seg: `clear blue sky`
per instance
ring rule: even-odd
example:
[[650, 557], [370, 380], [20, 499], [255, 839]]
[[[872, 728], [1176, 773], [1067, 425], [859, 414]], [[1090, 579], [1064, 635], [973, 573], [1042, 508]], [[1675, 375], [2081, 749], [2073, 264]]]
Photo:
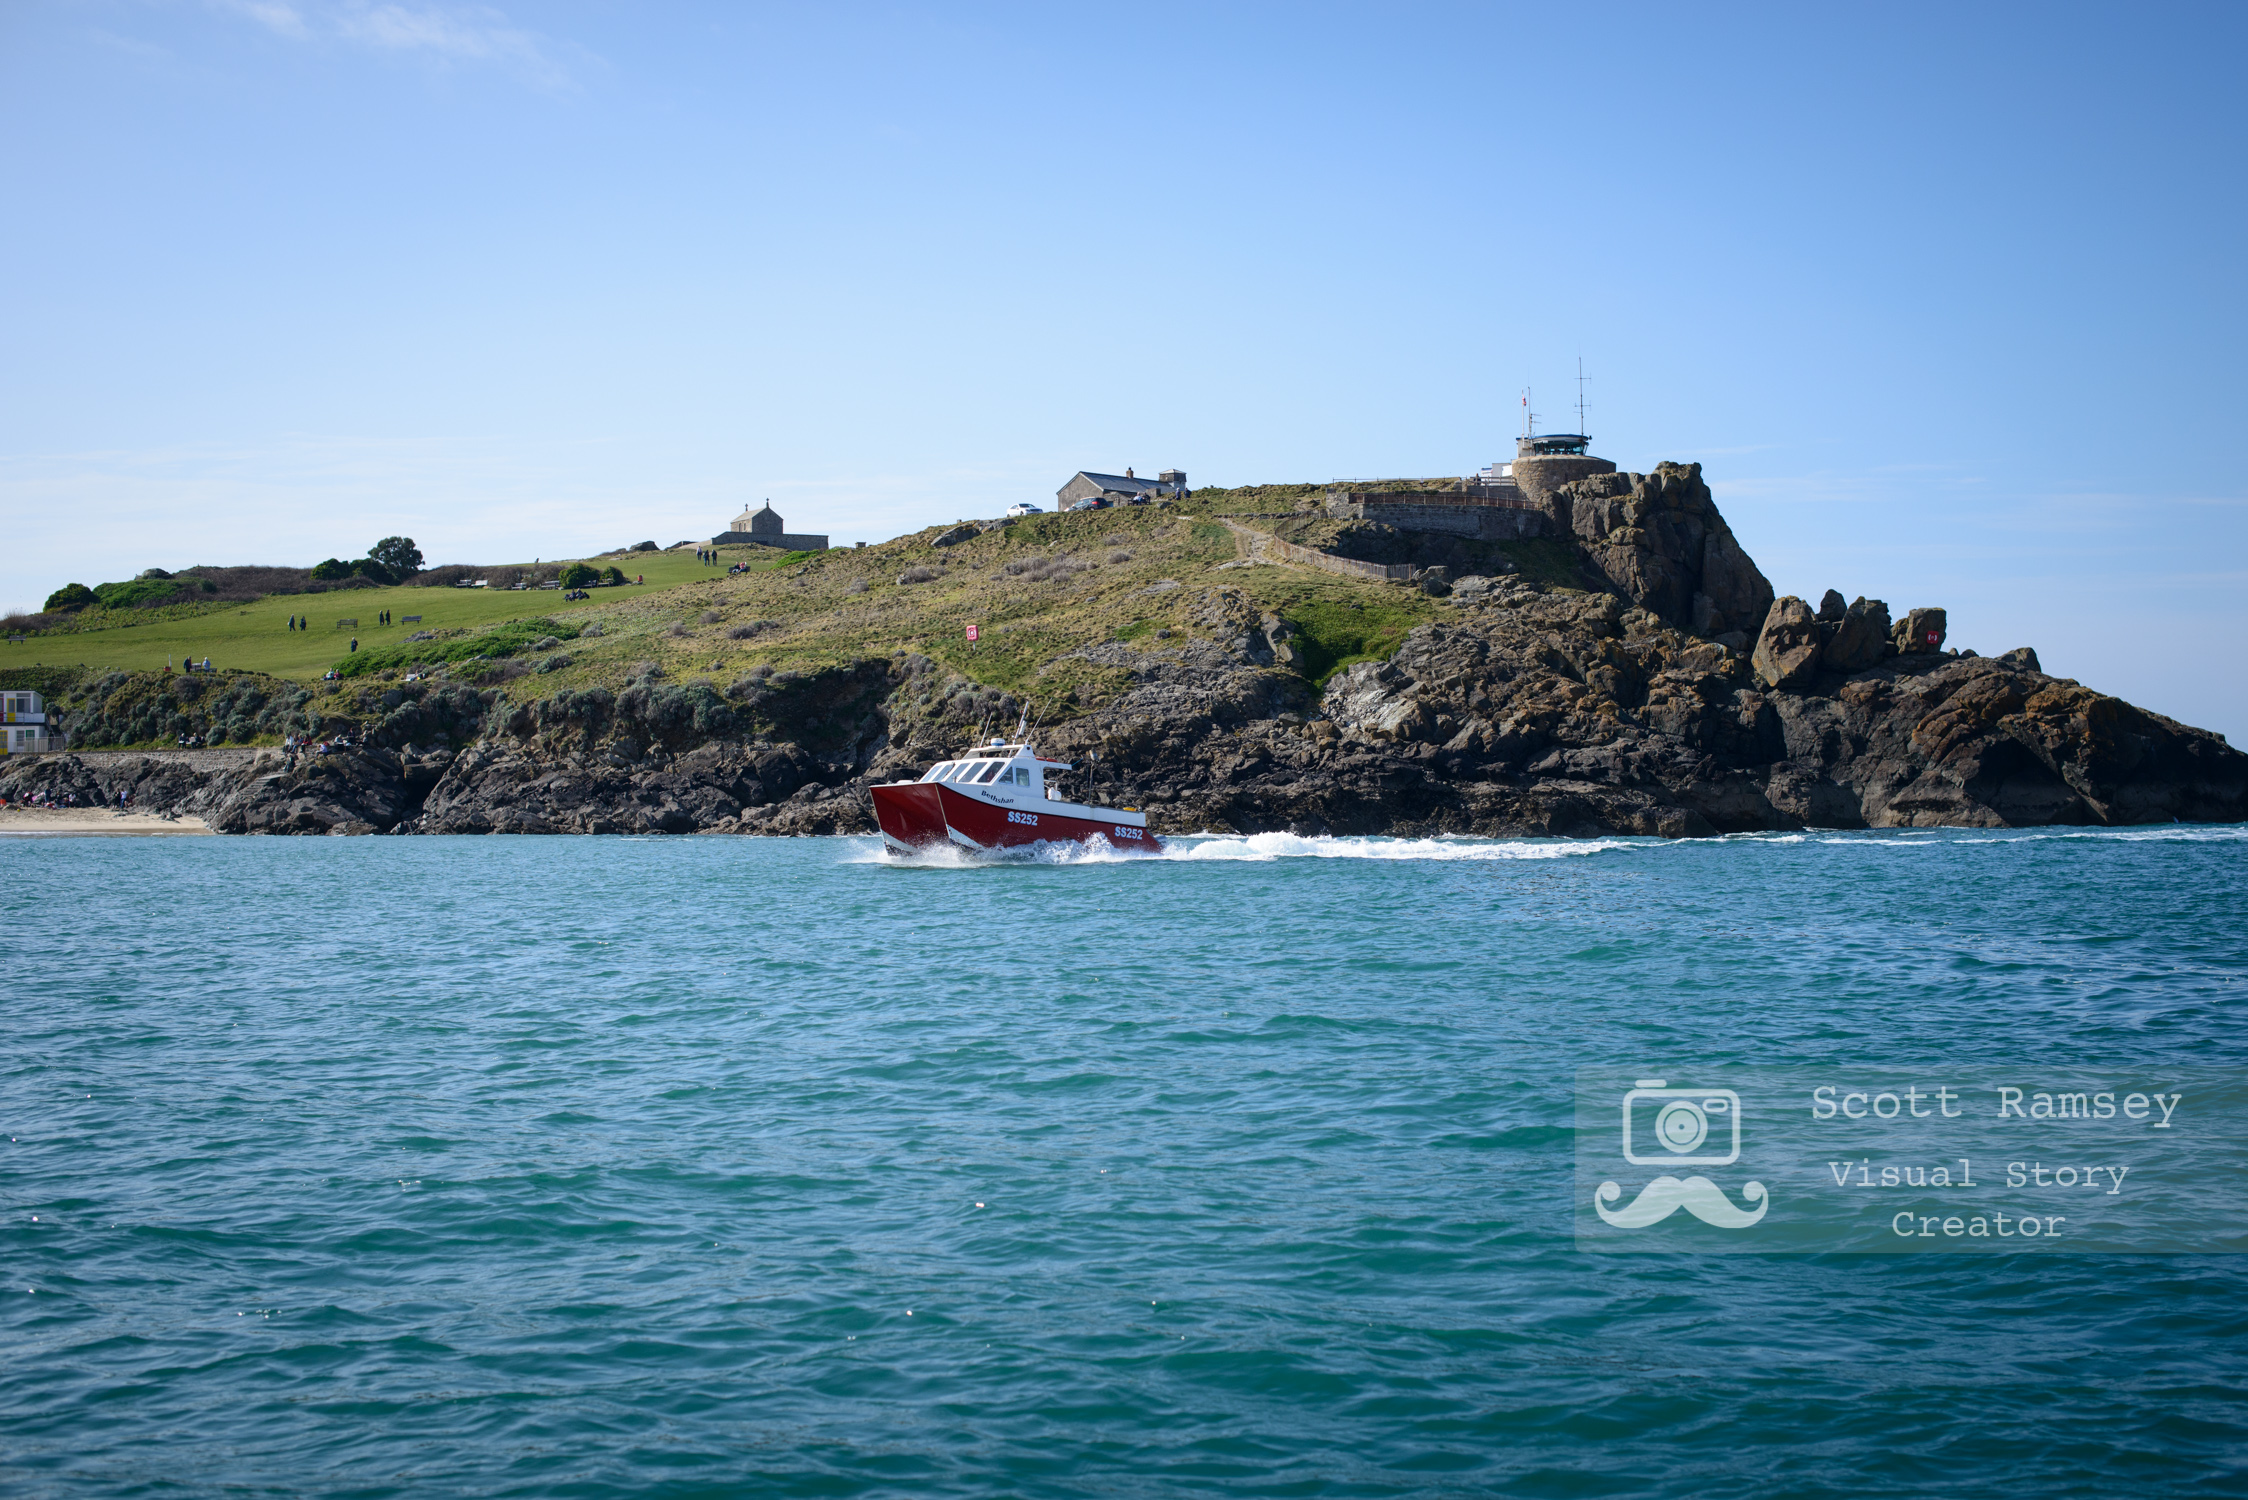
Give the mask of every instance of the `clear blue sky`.
[[1780, 589], [1949, 606], [1956, 645], [2039, 648], [2047, 667], [2241, 740], [2248, 735], [2248, 488], [2233, 448], [2244, 400], [2242, 7], [821, 6], [0, 0], [0, 508], [0, 604], [161, 564], [316, 561], [403, 531], [435, 561], [493, 561], [709, 535], [751, 501], [848, 542], [1046, 498], [1076, 468], [1183, 467], [1196, 484], [1459, 472], [1509, 454], [1526, 383], [1550, 429], [1572, 427], [1576, 360], [1586, 362], [1596, 450], [1630, 468], [1698, 458], [1738, 532]]

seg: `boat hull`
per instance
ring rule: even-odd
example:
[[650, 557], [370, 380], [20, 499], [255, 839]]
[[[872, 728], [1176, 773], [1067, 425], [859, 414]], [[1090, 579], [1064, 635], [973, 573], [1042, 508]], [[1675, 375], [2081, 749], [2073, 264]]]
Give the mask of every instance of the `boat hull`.
[[887, 848], [895, 852], [910, 852], [949, 844], [973, 851], [1027, 846], [1043, 842], [1087, 842], [1103, 839], [1119, 848], [1158, 852], [1161, 841], [1147, 829], [1127, 823], [1052, 811], [1047, 807], [1015, 809], [984, 802], [938, 782], [875, 786], [869, 790]]

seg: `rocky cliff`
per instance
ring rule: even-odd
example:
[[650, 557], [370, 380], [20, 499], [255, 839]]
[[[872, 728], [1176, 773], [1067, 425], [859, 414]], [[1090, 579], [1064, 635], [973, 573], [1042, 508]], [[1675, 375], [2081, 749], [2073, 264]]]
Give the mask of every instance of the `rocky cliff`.
[[[1312, 640], [1249, 558], [1111, 594], [1172, 623], [1124, 637], [1059, 643], [1037, 663], [1043, 680], [1108, 683], [1100, 694], [1067, 689], [1040, 745], [1082, 765], [1086, 796], [1147, 808], [1158, 830], [1689, 836], [1751, 830], [2222, 821], [2248, 819], [2248, 759], [2218, 738], [2044, 672], [2027, 647], [1989, 658], [1946, 650], [1944, 613], [1827, 593], [1817, 607], [1774, 592], [1715, 509], [1697, 466], [1663, 466], [1651, 475], [1603, 475], [1561, 488], [1552, 520], [1575, 541], [1575, 577], [1424, 577], [1423, 617], [1386, 651], [1315, 682]], [[832, 832], [870, 829], [864, 785], [918, 772], [984, 725], [1011, 725], [1021, 703], [959, 667], [907, 649], [803, 671], [759, 669], [723, 688], [645, 663], [618, 688], [563, 689], [541, 698], [441, 682], [397, 684], [360, 698], [353, 745], [325, 756], [264, 753], [251, 765], [206, 770], [159, 758], [58, 755], [0, 766], [0, 795], [39, 788], [199, 814], [226, 832]], [[1010, 590], [1097, 588], [1051, 557], [991, 569]], [[988, 536], [950, 538], [946, 567], [966, 569]], [[147, 697], [148, 684], [120, 680], [91, 700], [89, 722], [109, 698]], [[310, 713], [280, 684], [261, 697]], [[1400, 597], [1399, 585], [1366, 584], [1367, 600]]]

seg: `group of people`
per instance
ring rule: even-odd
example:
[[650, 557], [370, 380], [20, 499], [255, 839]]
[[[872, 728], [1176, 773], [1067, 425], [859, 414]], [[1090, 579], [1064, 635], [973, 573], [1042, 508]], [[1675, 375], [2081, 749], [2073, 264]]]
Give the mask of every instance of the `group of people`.
[[[199, 665], [192, 659], [184, 659], [181, 670], [188, 673], [209, 673], [215, 670], [207, 656]], [[169, 675], [173, 669], [168, 659], [164, 669], [164, 675]]]
[[565, 592], [564, 599], [571, 601], [584, 600], [590, 598], [589, 590], [575, 589]]
[[[75, 792], [67, 789], [59, 794], [50, 793], [43, 788], [36, 788], [14, 800], [17, 804], [26, 807], [57, 808], [75, 808], [83, 805]], [[129, 794], [120, 791], [120, 807], [129, 806]], [[4, 793], [0, 793], [0, 809], [10, 805], [10, 800]]]
[[308, 737], [289, 736], [284, 740], [283, 750], [292, 769], [298, 755], [326, 756], [334, 751], [350, 748], [352, 743], [347, 734], [339, 734], [330, 738], [315, 741]]

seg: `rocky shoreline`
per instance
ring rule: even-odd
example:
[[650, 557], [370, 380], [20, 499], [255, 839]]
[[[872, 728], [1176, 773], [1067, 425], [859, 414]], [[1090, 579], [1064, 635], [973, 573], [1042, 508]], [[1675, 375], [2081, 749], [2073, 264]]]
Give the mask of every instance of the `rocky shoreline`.
[[[1696, 466], [1662, 466], [1652, 475], [1605, 475], [1561, 488], [1553, 517], [1578, 546], [1584, 587], [1425, 569], [1418, 586], [1445, 598], [1444, 617], [1413, 629], [1389, 660], [1359, 662], [1314, 689], [1288, 624], [1224, 581], [1190, 585], [1192, 630], [1178, 640], [1107, 641], [1070, 654], [1130, 680], [1128, 691], [1039, 735], [1046, 752], [1080, 763], [1087, 798], [1146, 808], [1157, 831], [1681, 837], [1806, 828], [2086, 826], [2248, 820], [2248, 757], [2212, 735], [2045, 673], [2028, 647], [1985, 658], [1946, 650], [1943, 611], [1917, 608], [1894, 620], [1882, 600], [1777, 598], [1718, 515]], [[1017, 703], [911, 652], [812, 673], [776, 673], [719, 690], [646, 674], [624, 686], [516, 703], [502, 691], [431, 682], [386, 689], [348, 748], [320, 757], [267, 750], [204, 766], [170, 754], [61, 754], [0, 765], [0, 793], [15, 800], [34, 788], [193, 818], [222, 833], [668, 833], [823, 834], [873, 831], [865, 786], [918, 773], [985, 722], [1012, 722]]]

